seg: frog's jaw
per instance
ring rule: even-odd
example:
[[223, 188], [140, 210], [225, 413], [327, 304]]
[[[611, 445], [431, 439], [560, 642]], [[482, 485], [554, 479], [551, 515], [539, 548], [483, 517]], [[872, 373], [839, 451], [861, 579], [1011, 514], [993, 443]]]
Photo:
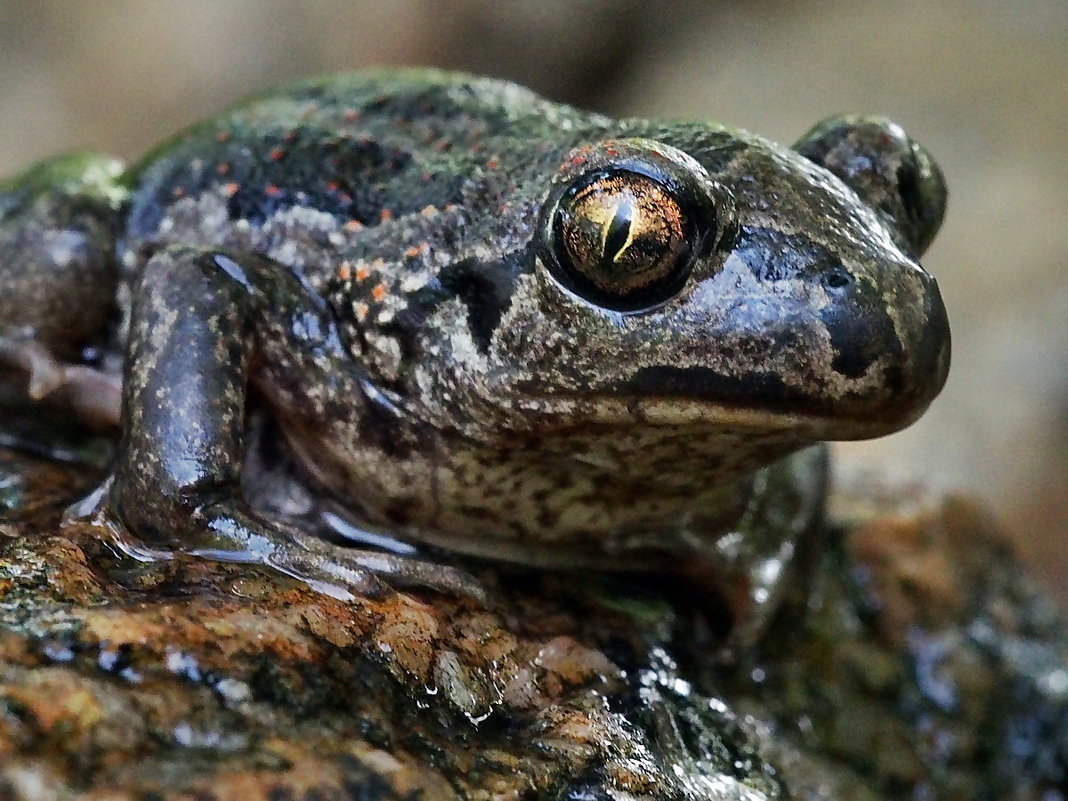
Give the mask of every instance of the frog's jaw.
[[854, 298], [840, 298], [800, 329], [787, 323], [776, 329], [773, 320], [756, 337], [728, 339], [710, 347], [704, 356], [673, 364], [640, 367], [616, 388], [631, 397], [630, 403], [653, 398], [679, 420], [718, 420], [759, 430], [792, 432], [798, 441], [867, 439], [882, 436], [906, 427], [919, 418], [943, 388], [949, 372], [951, 341], [946, 311], [934, 279], [916, 267], [902, 273], [900, 281], [882, 284], [878, 293], [859, 291]]
[[[502, 408], [495, 425], [508, 429], [548, 430], [577, 423], [624, 427], [645, 424], [697, 429], [715, 427], [774, 433], [797, 448], [814, 441], [871, 438], [903, 428], [918, 418], [942, 388], [948, 374], [950, 337], [945, 309], [933, 278], [907, 259], [888, 265], [848, 265], [854, 283], [832, 291], [807, 275], [769, 282], [739, 247], [677, 303], [644, 315], [609, 315], [561, 295], [555, 286], [520, 287], [494, 341], [495, 377], [471, 381], [482, 389], [484, 403]], [[537, 275], [520, 283], [537, 284]]]

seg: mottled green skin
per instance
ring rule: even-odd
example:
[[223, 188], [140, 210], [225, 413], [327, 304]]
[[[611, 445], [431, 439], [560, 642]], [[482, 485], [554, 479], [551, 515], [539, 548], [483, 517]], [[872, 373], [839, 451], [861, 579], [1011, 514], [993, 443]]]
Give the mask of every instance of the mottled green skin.
[[[0, 218], [0, 359], [40, 377], [55, 359], [78, 361], [34, 328], [34, 313], [52, 308], [28, 289], [23, 264], [49, 261], [20, 235], [75, 227], [104, 254], [84, 261], [100, 279], [77, 301], [98, 309], [117, 297], [121, 314], [67, 339], [124, 353], [122, 433], [112, 481], [99, 498], [106, 517], [132, 530], [146, 547], [265, 562], [335, 593], [374, 591], [379, 576], [480, 594], [465, 573], [406, 555], [336, 549], [247, 503], [246, 411], [262, 404], [281, 430], [317, 509], [327, 505], [367, 531], [525, 563], [681, 572], [695, 577], [743, 623], [764, 617], [781, 590], [799, 538], [817, 520], [826, 469], [821, 452], [797, 451], [822, 440], [884, 435], [915, 420], [941, 388], [948, 369], [950, 332], [935, 282], [915, 262], [941, 222], [945, 193], [936, 166], [895, 124], [879, 119], [838, 119], [815, 129], [791, 151], [754, 136], [708, 124], [611, 119], [556, 105], [507, 83], [424, 71], [335, 76], [272, 93], [183, 133], [115, 180], [86, 226], [43, 189]], [[552, 212], [566, 186], [592, 170], [622, 167], [660, 173], [701, 201], [700, 239], [682, 289], [663, 303], [631, 314], [603, 308], [562, 287], [552, 253]], [[109, 406], [78, 401], [85, 380], [63, 366], [35, 397], [65, 393], [78, 414], [106, 420]]]

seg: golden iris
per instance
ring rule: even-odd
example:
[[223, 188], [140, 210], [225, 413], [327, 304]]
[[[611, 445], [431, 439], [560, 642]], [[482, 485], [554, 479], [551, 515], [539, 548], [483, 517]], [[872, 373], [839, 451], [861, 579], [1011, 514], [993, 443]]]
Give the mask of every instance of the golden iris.
[[691, 222], [670, 190], [653, 178], [634, 172], [619, 171], [597, 175], [574, 188], [562, 198], [557, 211], [554, 234], [558, 253], [576, 275], [601, 292], [623, 299], [641, 296], [665, 282], [674, 283], [685, 264], [691, 241]]

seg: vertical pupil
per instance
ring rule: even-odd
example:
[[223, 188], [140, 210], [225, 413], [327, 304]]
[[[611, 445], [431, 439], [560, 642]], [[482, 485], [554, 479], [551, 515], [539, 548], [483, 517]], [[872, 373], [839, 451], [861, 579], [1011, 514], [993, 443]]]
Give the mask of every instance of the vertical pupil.
[[675, 187], [654, 177], [631, 171], [606, 169], [590, 172], [565, 188], [555, 204], [547, 241], [553, 252], [547, 255], [546, 266], [567, 289], [602, 307], [620, 310], [635, 310], [656, 305], [679, 291], [685, 284], [691, 264], [691, 247], [695, 240], [695, 225]]
[[606, 229], [602, 248], [603, 258], [606, 263], [614, 262], [628, 244], [637, 211], [633, 199], [627, 195], [623, 195], [616, 206], [613, 217]]

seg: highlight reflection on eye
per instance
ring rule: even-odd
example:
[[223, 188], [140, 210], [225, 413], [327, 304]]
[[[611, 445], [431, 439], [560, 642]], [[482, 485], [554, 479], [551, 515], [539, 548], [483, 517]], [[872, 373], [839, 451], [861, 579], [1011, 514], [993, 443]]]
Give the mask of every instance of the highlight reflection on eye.
[[601, 170], [579, 179], [564, 193], [557, 207], [552, 229], [556, 256], [566, 284], [589, 300], [618, 308], [639, 308], [665, 300], [681, 287], [689, 267], [689, 258], [694, 236], [694, 222], [670, 188], [651, 177], [629, 170]]

